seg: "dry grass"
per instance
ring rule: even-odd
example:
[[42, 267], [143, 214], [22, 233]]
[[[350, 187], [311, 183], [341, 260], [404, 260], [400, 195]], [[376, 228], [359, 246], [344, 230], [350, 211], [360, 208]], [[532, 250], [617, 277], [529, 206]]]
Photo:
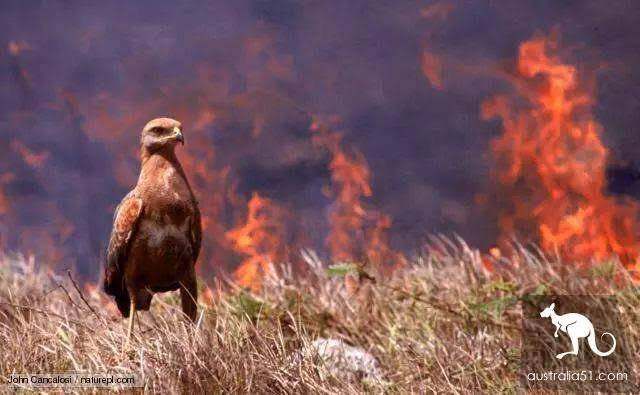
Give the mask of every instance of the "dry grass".
[[[484, 269], [480, 254], [462, 243], [439, 239], [434, 244], [434, 251], [414, 261], [412, 265], [374, 283], [365, 281], [356, 295], [347, 295], [342, 277], [327, 277], [326, 266], [307, 253], [308, 275], [292, 276], [285, 270], [269, 279], [258, 296], [236, 289], [216, 292], [215, 302], [201, 306], [199, 320], [195, 326], [185, 320], [179, 310], [178, 297], [171, 293], [155, 299], [150, 313], [141, 313], [130, 353], [121, 353], [127, 323], [114, 314], [112, 303], [98, 293], [83, 292], [86, 302], [66, 275], [58, 277], [37, 268], [29, 259], [3, 257], [0, 262], [0, 374], [5, 379], [10, 373], [81, 372], [139, 373], [145, 378], [146, 391], [164, 393], [191, 392], [291, 393], [434, 392], [518, 392], [521, 311], [517, 301], [524, 295], [539, 293], [574, 294], [607, 293], [620, 295], [624, 308], [635, 309], [640, 303], [638, 289], [629, 286], [622, 271], [614, 264], [603, 265], [601, 270], [576, 271], [521, 248], [511, 261], [494, 259], [495, 269], [491, 274]], [[343, 339], [346, 343], [364, 348], [378, 359], [383, 375], [380, 379], [351, 380], [330, 375], [312, 358], [292, 358], [295, 352], [319, 337]], [[638, 318], [629, 324], [634, 350], [639, 350]]]

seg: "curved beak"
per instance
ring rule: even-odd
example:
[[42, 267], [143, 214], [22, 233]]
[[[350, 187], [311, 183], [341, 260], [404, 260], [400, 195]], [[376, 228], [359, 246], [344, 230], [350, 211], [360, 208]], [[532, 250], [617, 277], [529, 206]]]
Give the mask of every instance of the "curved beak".
[[178, 141], [183, 145], [184, 145], [184, 137], [180, 129], [176, 127], [175, 129], [174, 127], [174, 138]]

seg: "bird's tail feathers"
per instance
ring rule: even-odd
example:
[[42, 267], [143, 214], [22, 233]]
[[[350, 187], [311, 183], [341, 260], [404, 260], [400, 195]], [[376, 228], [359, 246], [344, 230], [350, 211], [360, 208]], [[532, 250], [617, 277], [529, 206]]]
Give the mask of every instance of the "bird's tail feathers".
[[130, 296], [121, 276], [119, 270], [106, 270], [103, 282], [103, 288], [106, 293], [115, 297], [115, 299], [118, 309], [125, 318], [129, 316], [130, 308]]
[[122, 287], [122, 288], [119, 292], [115, 294], [115, 300], [118, 308], [123, 317], [129, 317], [130, 311], [130, 297], [128, 292], [126, 288]]

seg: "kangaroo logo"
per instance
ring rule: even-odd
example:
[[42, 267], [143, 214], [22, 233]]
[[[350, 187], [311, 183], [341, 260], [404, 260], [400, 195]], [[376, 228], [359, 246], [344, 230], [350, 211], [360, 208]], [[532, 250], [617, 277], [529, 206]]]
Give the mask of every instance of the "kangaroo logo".
[[559, 315], [554, 311], [555, 303], [553, 303], [541, 312], [540, 316], [544, 318], [550, 318], [556, 329], [553, 337], [558, 337], [558, 331], [560, 330], [568, 334], [571, 340], [572, 346], [572, 350], [564, 353], [557, 354], [556, 358], [561, 359], [568, 354], [577, 355], [579, 350], [579, 339], [587, 337], [589, 347], [593, 353], [601, 357], [606, 357], [614, 352], [616, 345], [616, 339], [610, 332], [605, 332], [600, 336], [609, 335], [613, 340], [613, 344], [609, 350], [605, 352], [601, 352], [597, 347], [596, 343], [594, 326], [586, 316], [576, 313], [571, 313]]

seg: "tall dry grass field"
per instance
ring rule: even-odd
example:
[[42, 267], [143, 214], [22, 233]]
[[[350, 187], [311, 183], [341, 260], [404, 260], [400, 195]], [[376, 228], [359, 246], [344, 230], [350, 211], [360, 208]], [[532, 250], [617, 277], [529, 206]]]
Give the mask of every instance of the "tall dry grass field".
[[[126, 322], [114, 310], [111, 300], [74, 282], [66, 273], [54, 275], [28, 257], [3, 256], [0, 263], [0, 376], [5, 378], [12, 373], [81, 372], [138, 373], [145, 381], [144, 391], [159, 393], [344, 393], [519, 392], [520, 330], [521, 309], [518, 301], [530, 294], [611, 294], [619, 297], [621, 309], [638, 312], [640, 293], [616, 263], [603, 263], [581, 271], [523, 248], [510, 260], [491, 258], [494, 269], [490, 273], [481, 262], [487, 258], [462, 243], [439, 238], [434, 249], [389, 277], [375, 276], [377, 281], [364, 280], [353, 295], [345, 290], [343, 275], [353, 269], [348, 265], [333, 266], [320, 262], [312, 253], [306, 252], [307, 275], [294, 276], [285, 268], [265, 281], [262, 291], [256, 294], [228, 286], [203, 295], [197, 323], [193, 325], [181, 315], [178, 296], [170, 293], [155, 298], [150, 312], [141, 312], [129, 351], [121, 351], [126, 334]], [[317, 339], [334, 339], [367, 352], [377, 360], [376, 366], [337, 367], [312, 347]], [[634, 353], [640, 350], [639, 315], [625, 315]], [[3, 391], [14, 391], [10, 387], [0, 386]]]

